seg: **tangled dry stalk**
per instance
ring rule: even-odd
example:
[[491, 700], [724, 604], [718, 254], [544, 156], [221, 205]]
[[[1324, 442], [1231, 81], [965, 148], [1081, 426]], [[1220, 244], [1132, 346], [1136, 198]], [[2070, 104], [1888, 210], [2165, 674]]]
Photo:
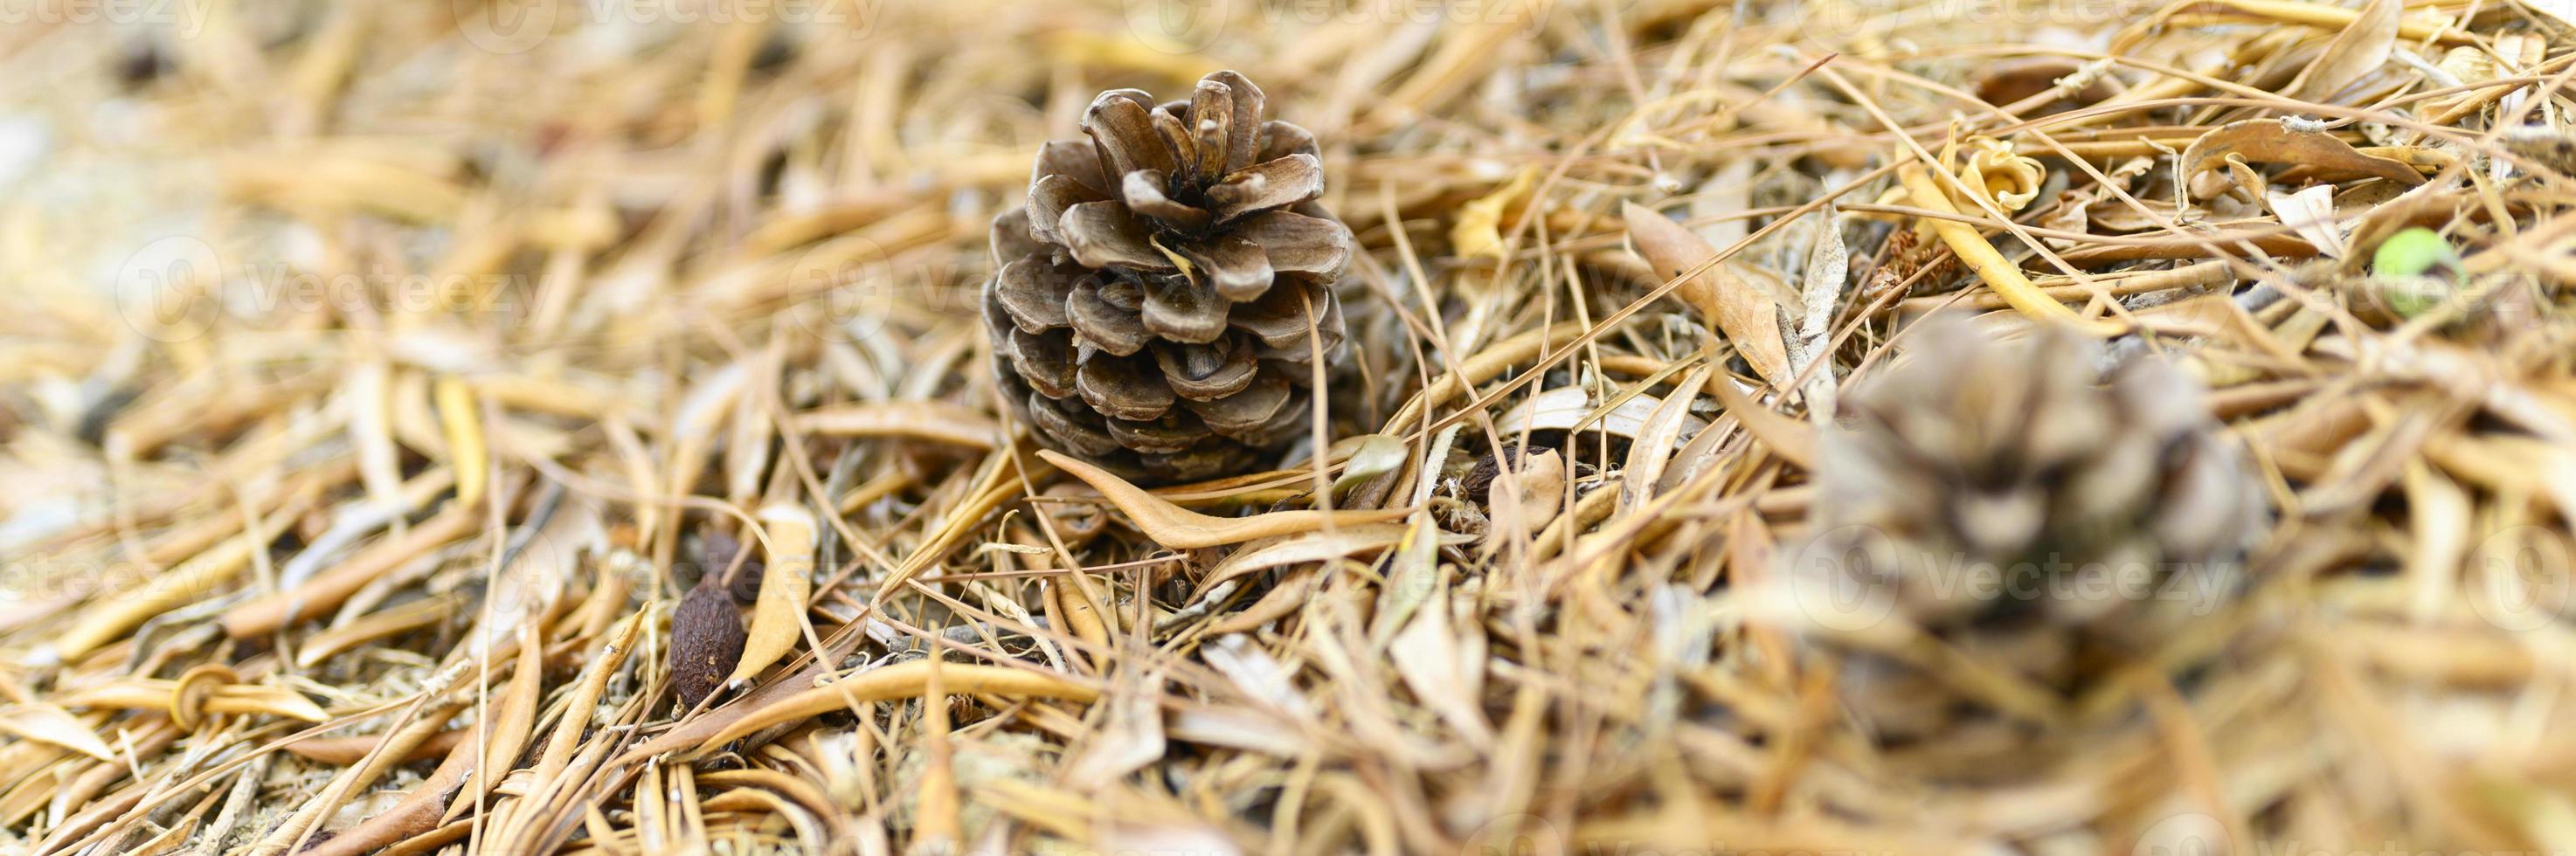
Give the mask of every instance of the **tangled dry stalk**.
[[[2561, 287], [2576, 277], [2568, 7], [2538, 0], [2025, 2], [1598, 0], [1323, 4], [367, 3], [52, 8], [0, 32], [0, 321], [1, 823], [9, 852], [1498, 852], [2516, 852], [2576, 848], [2576, 742], [2561, 730], [2576, 653], [2576, 380]], [[2269, 513], [2241, 595], [2101, 667], [2076, 690], [2035, 685], [1919, 634], [1894, 650], [2015, 716], [1897, 740], [1838, 677], [1829, 634], [1772, 595], [1808, 539], [1836, 401], [1905, 351], [1916, 319], [1972, 311], [1999, 338], [2048, 322], [2107, 341], [2106, 360], [2173, 360], [2263, 480]], [[1317, 436], [1270, 471], [1154, 492], [1029, 445], [996, 398], [977, 310], [991, 215], [1019, 202], [1039, 142], [1067, 136], [1094, 91], [1128, 85], [1164, 94], [1231, 66], [1322, 140], [1331, 207], [1361, 247], [1340, 287], [1351, 330]], [[671, 693], [673, 607], [704, 574], [721, 573], [750, 629], [732, 687], [684, 710]], [[2397, 235], [2432, 257], [2418, 265], [2378, 252]]]

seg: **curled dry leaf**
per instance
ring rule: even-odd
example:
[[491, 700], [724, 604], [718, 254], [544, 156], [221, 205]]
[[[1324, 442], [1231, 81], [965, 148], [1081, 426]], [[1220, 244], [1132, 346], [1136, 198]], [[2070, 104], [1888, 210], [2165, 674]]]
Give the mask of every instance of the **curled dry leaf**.
[[1147, 536], [1168, 549], [1196, 549], [1313, 531], [1327, 526], [1356, 526], [1401, 518], [1410, 512], [1409, 508], [1331, 511], [1306, 510], [1273, 512], [1241, 518], [1220, 518], [1189, 511], [1155, 496], [1098, 467], [1049, 450], [1037, 452], [1045, 460], [1091, 485], [1129, 516]]
[[1778, 319], [1778, 303], [1763, 291], [1748, 284], [1722, 264], [1708, 264], [1719, 252], [1702, 238], [1660, 213], [1631, 202], [1625, 204], [1622, 215], [1636, 250], [1649, 261], [1658, 277], [1670, 278], [1699, 271], [1681, 283], [1674, 292], [1723, 333], [1760, 376], [1774, 384], [1788, 383], [1787, 358]]
[[768, 556], [747, 639], [728, 682], [746, 680], [784, 656], [804, 634], [816, 542], [816, 518], [800, 505], [774, 504], [763, 508], [757, 516], [765, 531]]
[[1486, 195], [1460, 206], [1457, 220], [1450, 231], [1453, 250], [1461, 256], [1483, 255], [1501, 259], [1506, 253], [1503, 231], [1503, 220], [1510, 208], [1521, 203], [1534, 186], [1538, 173], [1535, 165], [1522, 169], [1510, 182]]
[[[2011, 145], [1992, 137], [1981, 135], [1969, 138], [1945, 153], [1944, 160], [1959, 178], [1966, 192], [1984, 200], [2007, 213], [2020, 211], [2036, 198], [2046, 177], [2046, 170], [2038, 160], [2017, 153]], [[1962, 210], [1977, 210], [1981, 207], [1959, 197], [1959, 190], [1954, 188], [1951, 195]]]
[[2181, 158], [2181, 174], [2187, 181], [2211, 169], [2220, 168], [2230, 155], [2244, 162], [2301, 165], [2331, 173], [2383, 178], [2410, 186], [2421, 185], [2426, 180], [2417, 170], [2398, 160], [2363, 153], [2330, 134], [2322, 131], [2292, 129], [2277, 118], [2240, 120], [2209, 131], [2187, 147]]

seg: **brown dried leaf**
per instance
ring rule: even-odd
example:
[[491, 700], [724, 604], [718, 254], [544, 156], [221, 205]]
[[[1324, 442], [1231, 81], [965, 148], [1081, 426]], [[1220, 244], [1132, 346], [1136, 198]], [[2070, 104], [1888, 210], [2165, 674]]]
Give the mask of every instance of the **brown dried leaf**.
[[2383, 178], [2413, 186], [2426, 181], [2418, 171], [2397, 160], [2362, 153], [2330, 134], [2321, 131], [2294, 130], [2279, 119], [2249, 119], [2228, 124], [2204, 134], [2186, 149], [2181, 159], [2182, 175], [2186, 180], [2223, 165], [2230, 154], [2246, 162], [2303, 165], [2335, 172]]
[[1699, 421], [1689, 415], [1689, 405], [1714, 369], [1712, 365], [1704, 363], [1693, 370], [1674, 388], [1677, 392], [1654, 407], [1646, 419], [1635, 443], [1631, 445], [1625, 468], [1628, 478], [1622, 483], [1620, 506], [1622, 512], [1637, 510], [1650, 498], [1687, 427]]
[[2282, 90], [2283, 96], [2306, 101], [2325, 101], [2351, 84], [2376, 70], [2391, 58], [2398, 37], [2402, 4], [2399, 0], [2368, 0], [2355, 23], [2341, 29], [2323, 51]]
[[1680, 284], [1674, 293], [1700, 313], [1703, 320], [1712, 323], [1740, 351], [1758, 374], [1775, 385], [1786, 383], [1790, 378], [1782, 335], [1778, 323], [1778, 304], [1762, 291], [1742, 281], [1722, 264], [1708, 265], [1718, 251], [1700, 237], [1657, 211], [1629, 202], [1622, 211], [1633, 246], [1653, 266], [1656, 276], [1670, 278], [1708, 267]]
[[1748, 432], [1764, 442], [1772, 451], [1803, 469], [1813, 469], [1816, 442], [1813, 427], [1773, 412], [1736, 387], [1733, 379], [1721, 377], [1710, 388], [1729, 412], [1735, 415]]

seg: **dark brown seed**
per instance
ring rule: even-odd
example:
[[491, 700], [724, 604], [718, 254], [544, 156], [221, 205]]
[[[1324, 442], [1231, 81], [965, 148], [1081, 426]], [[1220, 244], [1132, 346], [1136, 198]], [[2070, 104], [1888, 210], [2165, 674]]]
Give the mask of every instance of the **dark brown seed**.
[[746, 632], [728, 589], [718, 583], [719, 573], [711, 572], [684, 596], [672, 615], [670, 671], [679, 706], [687, 709], [714, 694], [739, 662], [745, 643]]
[[1471, 503], [1483, 504], [1489, 500], [1491, 485], [1500, 475], [1506, 457], [1518, 457], [1519, 444], [1507, 442], [1504, 447], [1479, 457], [1473, 467], [1460, 482], [1460, 494]]

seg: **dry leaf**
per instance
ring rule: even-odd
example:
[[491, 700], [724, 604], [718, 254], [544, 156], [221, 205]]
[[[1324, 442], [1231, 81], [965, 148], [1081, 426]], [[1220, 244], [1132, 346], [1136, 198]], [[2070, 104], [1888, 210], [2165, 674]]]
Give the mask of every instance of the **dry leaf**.
[[765, 534], [767, 561], [742, 655], [727, 682], [743, 681], [753, 677], [793, 649], [797, 641], [805, 635], [817, 533], [815, 516], [799, 505], [775, 504], [762, 508], [757, 516]]
[[[697, 749], [702, 753], [774, 725], [802, 721], [861, 702], [920, 697], [928, 691], [928, 660], [914, 660], [880, 668], [794, 692], [759, 707], [698, 742]], [[1088, 703], [1099, 697], [1099, 690], [1056, 676], [1028, 670], [972, 664], [942, 663], [939, 667], [944, 690], [951, 695], [986, 694], [1002, 697], [1049, 698]]]
[[1503, 219], [1510, 208], [1520, 203], [1534, 186], [1538, 173], [1536, 166], [1526, 166], [1508, 183], [1484, 196], [1461, 205], [1450, 235], [1453, 250], [1460, 256], [1489, 256], [1498, 260], [1504, 258], [1507, 252], [1502, 231]]
[[474, 506], [483, 494], [490, 465], [480, 409], [471, 387], [461, 377], [440, 376], [434, 388], [439, 417], [444, 431], [451, 468], [455, 470], [457, 506]]
[[2340, 259], [2348, 255], [2349, 249], [2337, 224], [2333, 198], [2334, 188], [2330, 185], [2315, 185], [2294, 193], [2272, 192], [2265, 197], [2277, 218], [2318, 249], [2319, 253], [2329, 258]]
[[26, 702], [0, 708], [0, 731], [20, 738], [73, 750], [101, 761], [114, 763], [116, 759], [112, 750], [92, 729], [59, 706], [38, 702]]
[[2209, 169], [2221, 167], [2231, 154], [2245, 162], [2302, 165], [2338, 173], [2384, 178], [2411, 186], [2423, 184], [2425, 180], [2419, 172], [2400, 161], [2361, 153], [2328, 132], [2309, 130], [2294, 130], [2277, 118], [2241, 120], [2210, 131], [2195, 140], [2181, 156], [2181, 176], [2188, 181]]
[[1122, 669], [1123, 678], [1107, 704], [1106, 718], [1087, 749], [1070, 761], [1062, 775], [1066, 783], [1082, 789], [1097, 789], [1111, 786], [1121, 778], [1162, 758], [1167, 748], [1160, 707], [1164, 677], [1160, 672], [1146, 673]]
[[[1604, 412], [1594, 404], [1590, 391], [1582, 387], [1569, 386], [1551, 389], [1530, 397], [1495, 421], [1495, 429], [1505, 436], [1518, 436], [1528, 431], [1596, 430], [1632, 440], [1642, 436], [1663, 399], [1645, 392], [1633, 395]], [[1684, 414], [1681, 424], [1685, 433], [1703, 428], [1706, 421]]]
[[1648, 498], [1687, 430], [1705, 430], [1705, 424], [1694, 426], [1699, 420], [1689, 415], [1689, 405], [1715, 368], [1703, 362], [1674, 387], [1677, 393], [1657, 404], [1650, 412], [1630, 448], [1624, 471], [1627, 476], [1621, 487], [1620, 511], [1636, 511]]
[[[1950, 217], [1925, 217], [1920, 220], [1973, 272], [2017, 311], [2034, 320], [2067, 325], [2093, 336], [2115, 336], [2126, 329], [2122, 324], [2085, 318], [2049, 297], [1970, 225]], [[1900, 181], [1914, 204], [1937, 214], [1956, 215], [1960, 213], [1950, 202], [1949, 195], [1922, 164], [1908, 164], [1897, 169]]]
[[1327, 526], [1355, 526], [1401, 518], [1412, 511], [1407, 508], [1323, 512], [1314, 510], [1278, 511], [1241, 518], [1220, 518], [1189, 511], [1155, 496], [1098, 467], [1050, 450], [1039, 450], [1040, 457], [1091, 485], [1129, 516], [1147, 536], [1168, 549], [1197, 549], [1312, 531]]
[[[2039, 160], [2018, 154], [2011, 145], [1989, 136], [1974, 136], [1954, 145], [1943, 157], [1968, 193], [2007, 213], [2019, 212], [2037, 197], [2047, 173]], [[1952, 189], [1953, 201], [1962, 210], [1983, 210], [1982, 206], [1960, 197], [1959, 190]]]
[[1784, 385], [1790, 377], [1778, 316], [1778, 304], [1759, 289], [1745, 283], [1722, 263], [1710, 265], [1718, 250], [1665, 215], [1632, 202], [1626, 203], [1622, 213], [1633, 246], [1652, 266], [1657, 277], [1669, 278], [1700, 271], [1682, 282], [1674, 293], [1701, 313], [1702, 320], [1713, 324], [1767, 382]]
[[896, 437], [931, 441], [977, 449], [997, 448], [1002, 435], [998, 421], [982, 410], [939, 401], [908, 400], [843, 404], [807, 412], [796, 417], [797, 431], [810, 435], [860, 437]]
[[1815, 435], [1812, 427], [1780, 415], [1757, 402], [1737, 388], [1734, 379], [1721, 377], [1710, 387], [1730, 414], [1735, 415], [1748, 432], [1764, 442], [1772, 451], [1803, 469], [1812, 469], [1815, 453]]
[[1464, 647], [1451, 628], [1449, 587], [1444, 582], [1433, 585], [1422, 608], [1388, 646], [1388, 654], [1401, 678], [1423, 704], [1459, 730], [1459, 736], [1474, 747], [1487, 747], [1495, 738], [1472, 688], [1476, 683], [1468, 674], [1480, 664], [1466, 660]]
[[1488, 518], [1494, 527], [1486, 534], [1485, 549], [1479, 554], [1488, 556], [1503, 543], [1503, 539], [1495, 536], [1516, 526], [1520, 531], [1535, 534], [1557, 518], [1563, 504], [1566, 473], [1563, 455], [1553, 448], [1529, 453], [1511, 475], [1511, 479], [1519, 488], [1514, 491], [1491, 491], [1492, 484], [1504, 484], [1498, 458], [1495, 478], [1487, 487]]
[[[1831, 421], [1836, 411], [1837, 374], [1829, 353], [1831, 326], [1835, 309], [1848, 285], [1850, 253], [1843, 239], [1843, 215], [1830, 206], [1819, 214], [1821, 225], [1801, 276], [1798, 324], [1786, 343], [1792, 373], [1807, 377], [1801, 388], [1811, 420], [1821, 425]], [[2082, 208], [2068, 208], [2080, 216]]]
[[2286, 97], [2307, 101], [2325, 102], [2348, 86], [2380, 68], [2392, 56], [2399, 33], [2403, 4], [2398, 0], [2366, 0], [2358, 19], [2340, 30], [2326, 47], [2281, 93]]
[[[205, 714], [250, 714], [271, 715], [308, 722], [322, 722], [330, 719], [325, 711], [305, 696], [290, 689], [256, 684], [222, 683], [205, 688], [196, 710]], [[147, 678], [124, 678], [71, 692], [58, 699], [61, 706], [68, 708], [111, 708], [131, 710], [169, 710], [181, 687], [179, 680]]]
[[1247, 574], [1279, 567], [1329, 560], [1384, 549], [1401, 540], [1406, 526], [1393, 523], [1371, 523], [1362, 525], [1341, 527], [1329, 532], [1311, 532], [1237, 550], [1208, 571], [1198, 585], [1203, 593], [1225, 581]]
[[1342, 472], [1335, 480], [1333, 487], [1337, 494], [1383, 474], [1394, 471], [1405, 463], [1409, 448], [1399, 437], [1380, 433], [1362, 437], [1347, 459]]

